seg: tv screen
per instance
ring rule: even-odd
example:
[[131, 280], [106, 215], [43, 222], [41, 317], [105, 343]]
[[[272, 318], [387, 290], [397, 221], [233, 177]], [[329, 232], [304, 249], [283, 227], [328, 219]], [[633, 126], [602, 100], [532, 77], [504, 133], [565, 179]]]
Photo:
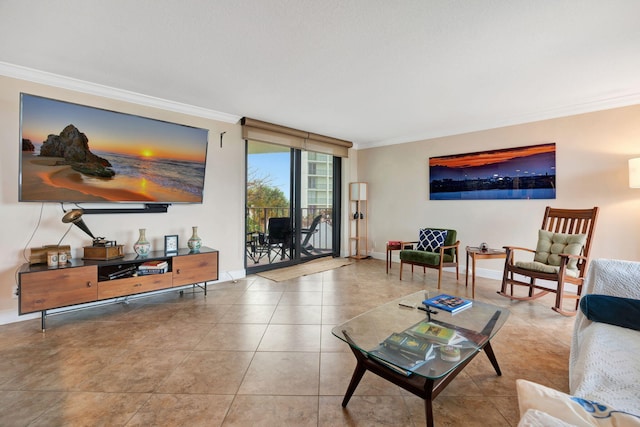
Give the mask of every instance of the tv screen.
[[207, 149], [207, 130], [173, 123], [21, 93], [21, 149], [19, 189], [19, 200], [25, 202], [96, 202], [143, 203], [147, 204], [202, 203]]

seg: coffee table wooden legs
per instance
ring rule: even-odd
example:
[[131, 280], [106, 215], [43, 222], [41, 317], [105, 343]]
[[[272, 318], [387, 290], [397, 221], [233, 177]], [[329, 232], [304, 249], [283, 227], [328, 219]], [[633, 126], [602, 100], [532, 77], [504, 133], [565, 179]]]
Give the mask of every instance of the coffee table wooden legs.
[[499, 365], [492, 348], [490, 342], [489, 342], [483, 349], [495, 370], [497, 375], [500, 376], [502, 375], [501, 372]]
[[[415, 374], [407, 376], [395, 371], [372, 358], [368, 358], [365, 354], [352, 346], [350, 347], [356, 358], [357, 364], [346, 393], [341, 405], [345, 408], [367, 370], [399, 386], [415, 395], [424, 399], [425, 403], [426, 427], [433, 427], [433, 411], [432, 402], [439, 394], [464, 368], [479, 352], [476, 353], [448, 374], [436, 380], [419, 376]], [[492, 348], [490, 342], [487, 342], [483, 349], [499, 377], [502, 374]]]
[[349, 401], [363, 376], [367, 370], [363, 363], [361, 363], [359, 359], [355, 369], [351, 380], [342, 402], [342, 407], [346, 407]]

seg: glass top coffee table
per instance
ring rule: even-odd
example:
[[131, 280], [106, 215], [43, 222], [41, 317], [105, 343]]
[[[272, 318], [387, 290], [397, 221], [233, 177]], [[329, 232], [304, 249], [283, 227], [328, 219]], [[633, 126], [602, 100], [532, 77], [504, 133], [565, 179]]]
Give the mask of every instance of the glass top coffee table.
[[[365, 372], [369, 371], [424, 399], [427, 426], [433, 426], [432, 401], [464, 368], [483, 349], [497, 374], [501, 372], [490, 341], [505, 323], [509, 315], [508, 309], [473, 300], [472, 306], [454, 314], [439, 309], [426, 309], [422, 302], [425, 298], [425, 290], [395, 300], [366, 312], [332, 329], [333, 335], [349, 344], [357, 360], [357, 364], [342, 404], [346, 406]], [[439, 294], [431, 291], [432, 296]]]

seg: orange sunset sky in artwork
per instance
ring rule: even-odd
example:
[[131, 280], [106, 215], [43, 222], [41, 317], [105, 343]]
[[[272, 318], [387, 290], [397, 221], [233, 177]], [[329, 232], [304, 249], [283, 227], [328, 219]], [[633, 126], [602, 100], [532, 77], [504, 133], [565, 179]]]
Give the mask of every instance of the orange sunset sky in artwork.
[[451, 168], [465, 168], [482, 166], [501, 163], [518, 158], [526, 157], [537, 154], [547, 153], [551, 153], [555, 151], [555, 144], [547, 144], [516, 148], [464, 154], [429, 158], [429, 166], [441, 166]]

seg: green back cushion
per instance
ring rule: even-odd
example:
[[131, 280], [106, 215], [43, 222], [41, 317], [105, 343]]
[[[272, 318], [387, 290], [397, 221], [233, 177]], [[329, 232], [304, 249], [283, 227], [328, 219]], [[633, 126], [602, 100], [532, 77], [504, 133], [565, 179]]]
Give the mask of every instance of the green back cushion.
[[[555, 233], [544, 230], [539, 230], [539, 234], [534, 261], [551, 266], [559, 266], [561, 261], [559, 254], [581, 255], [586, 239], [586, 234], [569, 234]], [[568, 264], [567, 268], [573, 270], [577, 269], [577, 259], [571, 259]]]

